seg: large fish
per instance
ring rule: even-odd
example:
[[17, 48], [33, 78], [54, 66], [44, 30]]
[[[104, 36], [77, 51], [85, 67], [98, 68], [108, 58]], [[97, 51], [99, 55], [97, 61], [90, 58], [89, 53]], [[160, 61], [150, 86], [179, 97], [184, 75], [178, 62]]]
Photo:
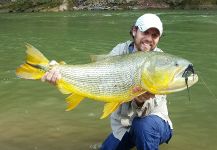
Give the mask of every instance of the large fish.
[[[193, 64], [183, 58], [160, 52], [138, 52], [136, 53], [118, 56], [113, 56], [87, 64], [77, 65], [68, 65], [64, 64], [50, 65], [48, 59], [38, 50], [29, 44], [26, 44], [27, 49], [26, 51], [27, 55], [26, 62], [16, 69], [16, 76], [26, 79], [41, 79], [42, 76], [53, 67], [56, 67], [60, 72], [62, 78], [58, 80], [56, 85], [61, 92], [65, 94], [71, 94], [66, 99], [68, 106], [67, 110], [70, 110], [74, 108], [85, 98], [106, 102], [101, 118], [104, 118], [117, 109], [120, 104], [127, 102], [147, 91], [156, 94], [167, 94], [183, 90], [195, 84], [198, 80], [198, 76], [194, 73]], [[142, 88], [143, 90], [134, 94], [132, 89], [137, 86]]]

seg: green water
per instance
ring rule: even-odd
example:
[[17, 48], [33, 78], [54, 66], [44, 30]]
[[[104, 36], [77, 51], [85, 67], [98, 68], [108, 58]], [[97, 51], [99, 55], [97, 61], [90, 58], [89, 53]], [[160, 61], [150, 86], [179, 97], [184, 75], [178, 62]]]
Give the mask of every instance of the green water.
[[[78, 150], [95, 149], [104, 139], [110, 132], [110, 128], [109, 119], [99, 120], [103, 107], [103, 103], [89, 100], [84, 101], [74, 110], [70, 112], [64, 112], [66, 105], [64, 101], [66, 95], [62, 95], [56, 88], [51, 85], [35, 81], [29, 81], [16, 78], [15, 73], [15, 68], [23, 62], [25, 57], [24, 52], [25, 50], [24, 43], [27, 42], [32, 44], [39, 49], [50, 59], [63, 60], [70, 64], [87, 63], [91, 54], [103, 54], [109, 52], [117, 43], [125, 41], [129, 39], [128, 31], [134, 20], [145, 12], [151, 11], [144, 11], [102, 12], [80, 12], [50, 13], [0, 14], [0, 105], [0, 150]], [[204, 150], [202, 149], [211, 150], [217, 149], [217, 92], [217, 81], [216, 77], [217, 69], [217, 46], [216, 42], [217, 36], [217, 11], [163, 11], [157, 10], [151, 12], [158, 13], [164, 24], [165, 33], [162, 38], [159, 46], [166, 52], [184, 57], [192, 61], [199, 74], [200, 81], [195, 86], [191, 88], [191, 101], [189, 102], [187, 95], [187, 91], [176, 93], [168, 96], [169, 103], [168, 105], [170, 114], [174, 127], [174, 135], [170, 143], [161, 146], [161, 150]]]

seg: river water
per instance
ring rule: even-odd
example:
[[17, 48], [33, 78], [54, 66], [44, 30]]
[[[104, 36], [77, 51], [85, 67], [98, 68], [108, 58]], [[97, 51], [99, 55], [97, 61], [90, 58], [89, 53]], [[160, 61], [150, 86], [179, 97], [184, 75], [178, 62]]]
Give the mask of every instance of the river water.
[[217, 69], [217, 11], [198, 11], [146, 10], [144, 11], [86, 11], [55, 13], [32, 13], [0, 14], [0, 105], [0, 150], [76, 150], [96, 149], [102, 142], [110, 132], [110, 126], [109, 119], [100, 120], [99, 118], [103, 109], [103, 103], [89, 100], [85, 100], [74, 110], [69, 112], [65, 112], [66, 105], [64, 100], [66, 96], [61, 94], [54, 86], [36, 81], [32, 81], [19, 79], [15, 76], [15, 71], [16, 67], [23, 63], [25, 56], [25, 42], [30, 43], [40, 50], [50, 59], [54, 59], [59, 61], [63, 60], [69, 64], [78, 64], [90, 62], [89, 56], [92, 54], [103, 54], [107, 53], [117, 44], [130, 39], [129, 30], [134, 20], [139, 16], [146, 12], [157, 13], [161, 18], [164, 24], [164, 34], [161, 39], [159, 47], [166, 52], [186, 58], [194, 64], [196, 71], [199, 75], [199, 82], [190, 89], [191, 101], [189, 101], [187, 91], [184, 91], [168, 95], [168, 104], [170, 116], [173, 122], [174, 128], [174, 135], [169, 144], [164, 144], [159, 148], [163, 150], [204, 150], [214, 150], [217, 146], [217, 81], [216, 77]]

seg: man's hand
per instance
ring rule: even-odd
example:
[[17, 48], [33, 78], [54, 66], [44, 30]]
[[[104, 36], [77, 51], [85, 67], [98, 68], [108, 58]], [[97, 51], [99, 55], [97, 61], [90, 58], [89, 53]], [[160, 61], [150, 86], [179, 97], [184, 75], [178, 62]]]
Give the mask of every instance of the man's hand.
[[[137, 96], [139, 97], [134, 98], [135, 101], [138, 106], [141, 107], [143, 105], [145, 101], [151, 99], [149, 98], [153, 98], [156, 96], [154, 94], [147, 92], [144, 93], [144, 94]], [[144, 90], [140, 87], [137, 86], [133, 88], [133, 93], [140, 92]]]
[[57, 80], [61, 78], [61, 74], [60, 74], [59, 70], [54, 67], [50, 70], [51, 71], [46, 72], [44, 76], [41, 78], [41, 81], [44, 82], [46, 81], [54, 85], [55, 85]]

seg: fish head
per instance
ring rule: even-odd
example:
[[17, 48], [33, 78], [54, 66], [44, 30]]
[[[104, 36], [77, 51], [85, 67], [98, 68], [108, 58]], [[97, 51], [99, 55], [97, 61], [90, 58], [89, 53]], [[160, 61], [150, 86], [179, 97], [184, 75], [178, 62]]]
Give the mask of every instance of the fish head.
[[185, 59], [172, 55], [164, 53], [159, 52], [157, 53], [153, 53], [147, 60], [143, 65], [142, 70], [141, 80], [143, 88], [148, 91], [155, 94], [166, 94], [181, 91], [193, 85], [198, 81], [198, 77], [196, 73], [195, 75], [194, 69], [192, 63]]

